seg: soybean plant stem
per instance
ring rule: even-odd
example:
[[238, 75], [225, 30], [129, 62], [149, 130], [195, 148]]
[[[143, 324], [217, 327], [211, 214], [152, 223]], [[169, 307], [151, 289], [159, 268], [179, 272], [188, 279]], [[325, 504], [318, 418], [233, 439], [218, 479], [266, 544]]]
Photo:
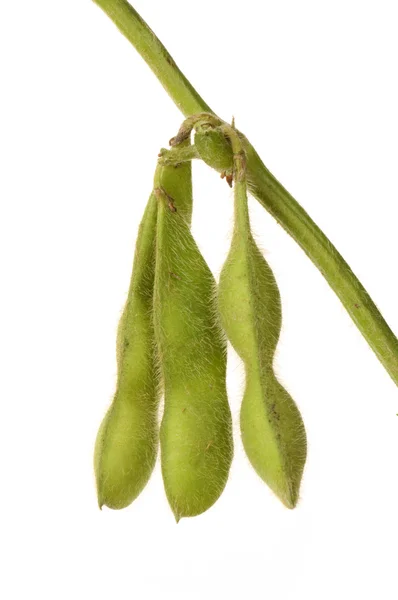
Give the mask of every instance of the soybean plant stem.
[[[278, 222], [296, 241], [317, 267], [335, 292], [359, 329], [393, 380], [398, 386], [398, 341], [365, 289], [337, 250], [306, 212], [275, 178], [264, 165], [254, 148], [247, 142], [245, 149], [247, 157], [247, 177], [250, 191]], [[131, 5], [125, 0], [94, 0], [112, 20], [145, 60], [176, 105], [186, 117], [203, 112], [214, 114], [183, 74], [160, 41]]]

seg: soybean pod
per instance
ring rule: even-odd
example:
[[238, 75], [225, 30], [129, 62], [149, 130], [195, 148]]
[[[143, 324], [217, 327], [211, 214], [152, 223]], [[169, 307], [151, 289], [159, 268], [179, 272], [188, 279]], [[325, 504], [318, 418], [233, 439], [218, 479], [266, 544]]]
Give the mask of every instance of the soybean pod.
[[306, 457], [306, 437], [302, 418], [292, 398], [276, 378], [273, 368], [273, 361], [281, 327], [281, 304], [279, 291], [272, 271], [255, 243], [250, 228], [248, 208], [244, 156], [238, 152], [235, 156], [234, 211], [234, 227], [230, 250], [220, 275], [218, 291], [218, 304], [224, 329], [232, 345], [244, 363], [246, 383], [240, 414], [241, 435], [245, 451], [254, 469], [288, 508], [294, 508], [298, 500], [299, 489]]
[[96, 440], [94, 461], [99, 507], [105, 505], [114, 509], [120, 509], [129, 505], [140, 493], [150, 478], [156, 459], [158, 443], [158, 421], [157, 417], [159, 393], [158, 372], [155, 348], [152, 313], [155, 264], [155, 244], [157, 209], [157, 202], [155, 196], [151, 195], [138, 231], [133, 270], [127, 300], [119, 324], [117, 338], [117, 380], [116, 391], [111, 405], [101, 424]]
[[227, 481], [233, 453], [232, 426], [226, 390], [226, 341], [220, 325], [216, 304], [216, 283], [193, 238], [179, 205], [185, 201], [177, 188], [172, 198], [169, 189], [157, 187], [155, 191], [158, 199], [156, 262], [154, 305], [154, 324], [164, 387], [164, 412], [160, 429], [161, 467], [166, 494], [177, 521], [182, 517], [194, 516], [204, 512], [218, 499]]

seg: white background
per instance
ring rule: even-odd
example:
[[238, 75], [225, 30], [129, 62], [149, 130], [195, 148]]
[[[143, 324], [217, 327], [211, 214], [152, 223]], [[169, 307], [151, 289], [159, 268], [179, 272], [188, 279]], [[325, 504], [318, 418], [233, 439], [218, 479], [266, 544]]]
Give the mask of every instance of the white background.
[[[398, 408], [396, 388], [318, 271], [290, 238], [253, 199], [251, 205], [254, 229], [277, 278], [282, 296], [284, 325], [277, 358], [278, 373], [302, 411], [308, 434], [308, 459], [298, 508], [287, 511], [254, 473], [242, 452], [237, 420], [243, 385], [242, 369], [234, 353], [230, 354], [228, 384], [234, 419], [236, 453], [230, 479], [221, 499], [205, 515], [175, 523], [164, 496], [159, 465], [141, 496], [125, 511], [97, 510], [91, 455], [96, 432], [115, 386], [115, 331], [129, 282], [136, 231], [150, 190], [157, 152], [178, 129], [182, 117], [143, 61], [104, 14], [90, 0], [1, 2], [0, 7], [0, 105], [1, 399], [0, 410], [2, 593], [3, 599], [136, 599], [210, 600], [236, 598], [284, 600], [397, 599], [398, 591], [396, 572], [398, 537]], [[395, 1], [285, 1], [135, 0], [138, 9], [209, 104], [226, 120], [235, 115], [237, 126], [248, 136], [269, 168], [329, 236], [367, 288], [393, 330], [398, 331], [397, 230], [398, 205], [397, 24]], [[214, 172], [199, 164], [194, 167], [195, 202], [193, 230], [202, 251], [217, 276], [227, 251], [232, 223], [232, 194]]]

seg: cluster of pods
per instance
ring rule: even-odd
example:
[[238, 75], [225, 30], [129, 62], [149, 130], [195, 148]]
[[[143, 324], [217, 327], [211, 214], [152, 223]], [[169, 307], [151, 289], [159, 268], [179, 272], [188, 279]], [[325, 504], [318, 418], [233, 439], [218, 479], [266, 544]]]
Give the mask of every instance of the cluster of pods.
[[[292, 509], [296, 505], [306, 456], [306, 436], [301, 416], [293, 400], [274, 374], [273, 361], [281, 327], [281, 305], [279, 291], [273, 274], [251, 234], [248, 208], [245, 154], [240, 137], [234, 127], [202, 114], [185, 121], [169, 152], [161, 153], [155, 175], [154, 186], [139, 228], [130, 288], [117, 333], [117, 382], [115, 396], [97, 434], [94, 461], [99, 505], [117, 509], [125, 508], [140, 494], [153, 472], [160, 442], [161, 467], [166, 495], [176, 519], [201, 514], [215, 503], [226, 485], [233, 455], [232, 420], [226, 390], [227, 338], [244, 363], [246, 381], [240, 414], [242, 444], [254, 469], [286, 506]], [[210, 137], [229, 147], [232, 163], [226, 177], [234, 189], [234, 225], [230, 249], [217, 284], [190, 231], [192, 208], [191, 158], [197, 157], [206, 160], [206, 140]], [[164, 395], [164, 411], [159, 425], [159, 399]], [[195, 144], [189, 145], [189, 138], [195, 125]]]

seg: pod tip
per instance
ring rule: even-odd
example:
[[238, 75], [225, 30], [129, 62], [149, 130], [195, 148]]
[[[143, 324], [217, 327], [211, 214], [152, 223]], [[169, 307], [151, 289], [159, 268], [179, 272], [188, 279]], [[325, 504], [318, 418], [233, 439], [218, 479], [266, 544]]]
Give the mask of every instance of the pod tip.
[[295, 489], [289, 486], [289, 489], [283, 493], [280, 494], [279, 497], [282, 502], [287, 508], [291, 510], [295, 508], [296, 508], [299, 498], [298, 489]]

